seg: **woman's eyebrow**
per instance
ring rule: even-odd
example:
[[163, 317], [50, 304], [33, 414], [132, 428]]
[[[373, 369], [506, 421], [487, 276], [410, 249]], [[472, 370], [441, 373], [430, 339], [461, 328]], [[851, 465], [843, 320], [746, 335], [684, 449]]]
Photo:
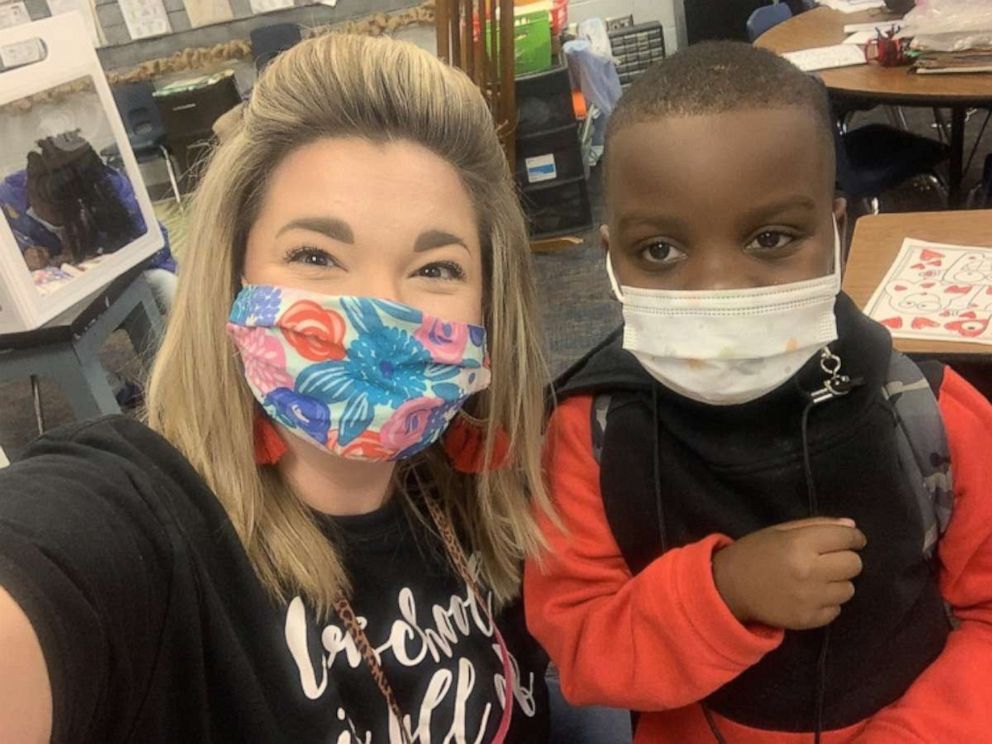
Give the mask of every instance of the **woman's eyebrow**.
[[277, 237], [292, 229], [301, 229], [319, 233], [337, 241], [349, 244], [354, 244], [354, 235], [350, 226], [342, 220], [329, 217], [302, 217], [291, 220], [281, 227], [277, 233]]
[[413, 248], [414, 252], [421, 252], [452, 245], [458, 245], [469, 251], [466, 241], [448, 232], [441, 230], [433, 229], [421, 233], [416, 240]]

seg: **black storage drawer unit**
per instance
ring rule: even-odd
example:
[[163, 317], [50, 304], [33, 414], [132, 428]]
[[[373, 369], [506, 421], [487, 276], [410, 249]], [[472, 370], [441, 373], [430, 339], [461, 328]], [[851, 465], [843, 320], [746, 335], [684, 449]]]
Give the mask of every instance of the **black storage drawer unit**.
[[567, 67], [557, 67], [549, 70], [516, 78], [516, 89], [518, 118], [515, 171], [517, 183], [521, 191], [521, 203], [528, 220], [531, 239], [550, 238], [582, 231], [591, 227], [592, 219], [585, 178], [585, 172], [572, 99], [571, 83]]
[[525, 190], [533, 185], [572, 179], [584, 175], [584, 171], [578, 137], [578, 125], [574, 123], [564, 127], [539, 134], [518, 138], [516, 146], [516, 178], [520, 187]]
[[664, 58], [666, 54], [663, 30], [659, 22], [651, 22], [617, 29], [609, 33], [613, 55], [618, 59], [618, 75], [624, 88], [653, 63]]

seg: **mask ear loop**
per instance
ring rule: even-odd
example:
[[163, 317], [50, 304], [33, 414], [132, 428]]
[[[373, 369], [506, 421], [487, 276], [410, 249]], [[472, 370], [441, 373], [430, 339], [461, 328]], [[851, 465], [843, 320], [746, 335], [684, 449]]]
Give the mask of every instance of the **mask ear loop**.
[[842, 245], [837, 218], [833, 214], [832, 219], [834, 235], [834, 262], [832, 276], [834, 281], [835, 293], [840, 293], [842, 286]]
[[606, 269], [610, 282], [612, 291], [615, 297], [619, 302], [623, 303], [623, 292], [613, 269], [612, 262], [609, 252], [607, 252], [606, 259]]

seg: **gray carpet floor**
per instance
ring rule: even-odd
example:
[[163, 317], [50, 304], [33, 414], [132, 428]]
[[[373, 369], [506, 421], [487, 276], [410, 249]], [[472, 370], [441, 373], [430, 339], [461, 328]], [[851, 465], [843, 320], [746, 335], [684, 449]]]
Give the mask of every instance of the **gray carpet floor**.
[[[561, 372], [619, 323], [619, 309], [611, 294], [605, 272], [597, 229], [583, 235], [583, 244], [553, 253], [535, 255], [536, 278], [550, 365], [554, 374]], [[29, 380], [0, 384], [0, 445], [11, 457], [37, 434]], [[942, 197], [921, 180], [906, 183], [882, 197], [882, 210], [887, 212], [939, 210], [943, 208]], [[140, 379], [141, 369], [125, 337], [119, 332], [111, 338], [101, 354], [105, 367], [133, 379]], [[42, 394], [47, 427], [53, 427], [72, 421], [71, 411], [58, 389], [48, 381], [42, 381]], [[936, 137], [931, 111], [922, 109], [905, 109], [910, 130], [928, 136]], [[978, 182], [985, 157], [992, 148], [992, 131], [980, 142], [965, 181], [965, 187], [970, 188]], [[590, 177], [590, 193], [594, 208], [594, 224], [602, 221], [602, 202], [598, 169]], [[978, 112], [968, 121], [966, 155], [972, 150], [985, 117], [985, 112]], [[854, 126], [873, 121], [889, 122], [885, 110], [877, 109], [856, 116]], [[852, 217], [858, 217], [856, 204]]]

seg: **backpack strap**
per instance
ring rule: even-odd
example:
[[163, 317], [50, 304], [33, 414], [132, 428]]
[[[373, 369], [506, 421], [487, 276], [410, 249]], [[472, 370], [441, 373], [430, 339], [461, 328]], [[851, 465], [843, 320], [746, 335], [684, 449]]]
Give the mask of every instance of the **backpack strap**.
[[[594, 397], [591, 412], [592, 449], [594, 457], [600, 466], [600, 489], [607, 522], [619, 549], [632, 575], [640, 573], [660, 554], [662, 544], [654, 486], [648, 480], [652, 471], [643, 467], [644, 452], [635, 448], [620, 446], [605, 447], [608, 420], [617, 432], [628, 431], [630, 422], [629, 416], [636, 413], [635, 394], [627, 392], [612, 394], [601, 394]], [[626, 473], [636, 480], [627, 482], [622, 486], [616, 482], [607, 482], [603, 475], [609, 474]]]
[[892, 406], [897, 425], [897, 444], [901, 467], [907, 475], [923, 520], [924, 534], [922, 549], [927, 558], [932, 557], [938, 540], [946, 529], [950, 518], [954, 499], [949, 446], [936, 394], [943, 380], [944, 365], [936, 362], [925, 362], [919, 366], [903, 354], [893, 350], [885, 383], [882, 393]]
[[612, 394], [605, 393], [596, 396], [593, 400], [591, 411], [591, 422], [592, 450], [594, 458], [597, 464], [601, 464], [603, 451], [605, 444], [607, 417], [612, 400]]

